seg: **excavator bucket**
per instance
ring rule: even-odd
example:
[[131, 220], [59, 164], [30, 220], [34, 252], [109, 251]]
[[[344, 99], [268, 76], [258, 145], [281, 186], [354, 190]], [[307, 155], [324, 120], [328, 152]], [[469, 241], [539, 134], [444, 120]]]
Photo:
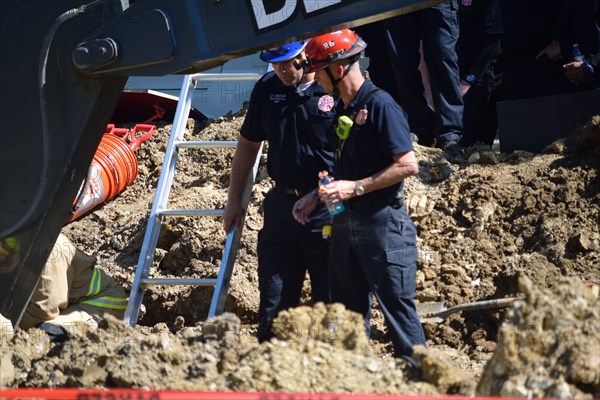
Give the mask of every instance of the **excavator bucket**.
[[22, 0], [3, 3], [0, 24], [3, 38], [7, 38], [0, 47], [1, 107], [3, 127], [0, 137], [0, 312], [17, 325], [34, 289], [49, 253], [62, 227], [71, 214], [73, 201], [129, 76], [158, 76], [202, 71], [222, 64], [228, 60], [288, 41], [293, 41], [336, 29], [355, 26], [430, 6], [441, 1], [411, 0], [335, 0], [331, 1], [201, 0], [69, 0], [55, 1]]

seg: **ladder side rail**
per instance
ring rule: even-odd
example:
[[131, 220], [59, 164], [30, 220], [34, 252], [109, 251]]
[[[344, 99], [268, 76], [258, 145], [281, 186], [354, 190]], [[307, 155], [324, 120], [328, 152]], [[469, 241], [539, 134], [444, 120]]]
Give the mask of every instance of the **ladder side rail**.
[[192, 79], [195, 81], [257, 81], [264, 75], [257, 73], [197, 73], [192, 75]]
[[226, 300], [229, 286], [229, 282], [231, 277], [236, 257], [231, 255], [232, 252], [238, 253], [237, 252], [242, 233], [240, 229], [233, 227], [227, 235], [225, 246], [217, 279], [211, 301], [207, 318], [211, 318], [222, 314]]
[[262, 153], [263, 145], [261, 144], [251, 173], [248, 178], [242, 197], [241, 202], [243, 213], [239, 229], [234, 228], [228, 233], [221, 263], [208, 315], [209, 318], [222, 314], [224, 309], [231, 277], [242, 234], [246, 214], [252, 191], [258, 170]]
[[140, 281], [148, 276], [153, 261], [162, 221], [159, 211], [166, 206], [172, 183], [178, 156], [174, 144], [182, 138], [191, 107], [191, 100], [195, 85], [189, 74], [183, 78], [182, 86], [172, 128], [163, 163], [163, 168], [160, 175], [155, 196], [136, 269], [134, 280], [124, 319], [124, 322], [133, 327], [136, 325], [143, 298], [144, 292]]
[[163, 209], [158, 211], [158, 215], [163, 216], [168, 216], [166, 215], [175, 216], [223, 216], [223, 209], [216, 210], [186, 209]]
[[212, 148], [235, 148], [237, 144], [237, 141], [179, 141], [174, 144], [179, 148], [196, 148], [194, 149], [203, 148], [207, 149]]

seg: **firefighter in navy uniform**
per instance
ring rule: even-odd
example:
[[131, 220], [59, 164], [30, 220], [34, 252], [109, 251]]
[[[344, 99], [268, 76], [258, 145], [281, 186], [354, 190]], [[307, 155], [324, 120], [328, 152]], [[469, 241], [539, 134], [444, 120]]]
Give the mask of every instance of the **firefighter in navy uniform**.
[[[336, 181], [325, 186], [326, 191], [319, 196], [329, 205], [344, 202], [347, 210], [334, 216], [330, 251], [331, 287], [332, 301], [342, 303], [349, 309], [364, 315], [368, 334], [372, 296], [375, 295], [384, 314], [394, 346], [395, 355], [412, 361], [412, 346], [425, 343], [424, 334], [415, 306], [417, 246], [415, 226], [407, 214], [403, 201], [403, 179], [418, 174], [418, 165], [413, 149], [407, 116], [389, 94], [376, 88], [370, 80], [365, 80], [357, 62], [366, 43], [353, 32], [347, 29], [312, 38], [306, 50], [310, 71], [316, 71], [315, 78], [327, 92], [339, 92], [340, 101], [337, 112], [354, 122], [348, 132], [340, 132], [345, 139], [341, 139], [335, 169]], [[293, 215], [301, 223], [307, 222], [298, 212]]]
[[[279, 311], [298, 306], [306, 271], [310, 276], [313, 302], [329, 302], [328, 243], [322, 238], [321, 231], [323, 226], [331, 223], [331, 218], [325, 206], [319, 203], [316, 194], [319, 171], [331, 171], [337, 142], [331, 133], [334, 115], [334, 101], [332, 97], [322, 97], [326, 94], [319, 85], [313, 81], [314, 74], [305, 74], [303, 68], [303, 50], [306, 43], [296, 42], [273, 49], [263, 51], [260, 56], [263, 61], [272, 63], [274, 71], [267, 73], [256, 84], [251, 95], [248, 111], [241, 129], [233, 162], [228, 198], [224, 213], [224, 228], [227, 232], [234, 226], [239, 227], [242, 211], [240, 202], [243, 189], [262, 141], [268, 141], [267, 171], [276, 184], [267, 194], [264, 200], [264, 224], [258, 236], [258, 273], [260, 294], [258, 338], [261, 342], [272, 338], [271, 325], [273, 320]], [[309, 193], [311, 199], [302, 211], [310, 216], [311, 223], [305, 226], [296, 222], [291, 213], [295, 201]]]
[[494, 78], [493, 63], [499, 53], [502, 30], [500, 0], [461, 0], [459, 7], [460, 34], [456, 49], [461, 79], [460, 85], [464, 103], [463, 126], [463, 136], [460, 143], [462, 147], [468, 147], [480, 142], [491, 146], [495, 138], [495, 132], [491, 135], [487, 129], [486, 111], [491, 93], [494, 86]]

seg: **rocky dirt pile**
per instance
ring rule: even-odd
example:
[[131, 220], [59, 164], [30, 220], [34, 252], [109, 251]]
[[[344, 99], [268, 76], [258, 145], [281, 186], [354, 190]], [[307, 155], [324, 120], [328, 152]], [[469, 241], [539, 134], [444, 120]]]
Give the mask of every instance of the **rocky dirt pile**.
[[600, 304], [598, 300], [598, 286], [590, 287], [581, 282], [570, 279], [562, 279], [551, 289], [539, 289], [530, 279], [524, 278], [520, 281], [521, 290], [526, 294], [525, 300], [518, 302], [508, 313], [499, 333], [497, 349], [484, 371], [477, 392], [483, 395], [497, 395], [515, 397], [582, 398], [600, 395], [600, 339], [597, 334], [600, 330]]
[[[319, 305], [314, 309], [305, 306], [291, 311], [277, 320], [278, 338], [260, 346], [240, 337], [240, 321], [234, 314], [225, 314], [196, 327], [185, 328], [174, 335], [165, 324], [159, 324], [142, 334], [109, 317], [97, 330], [75, 330], [72, 338], [63, 344], [51, 344], [44, 333], [36, 329], [18, 333], [13, 339], [8, 353], [12, 360], [2, 378], [20, 381], [19, 375], [27, 376], [27, 382], [20, 382], [22, 386], [128, 387], [152, 389], [268, 391], [312, 392], [355, 392], [434, 394], [440, 392], [433, 384], [422, 381], [418, 373], [404, 362], [393, 358], [383, 358], [372, 355], [364, 334], [360, 315], [345, 311], [341, 305]], [[317, 325], [329, 329], [332, 323], [341, 328], [333, 335], [317, 333]], [[299, 335], [289, 336], [291, 330]], [[89, 343], [103, 343], [99, 347]]]
[[444, 353], [420, 346], [414, 350], [419, 369], [415, 369], [402, 360], [374, 355], [364, 334], [361, 315], [346, 311], [340, 304], [304, 306], [281, 313], [274, 323], [275, 340], [261, 345], [243, 337], [239, 318], [230, 312], [194, 327], [183, 328], [174, 335], [162, 322], [151, 328], [135, 330], [110, 317], [102, 322], [98, 330], [74, 329], [70, 340], [60, 344], [50, 343], [44, 333], [36, 329], [18, 332], [9, 342], [3, 337], [2, 382], [6, 387], [18, 382], [19, 386], [80, 387], [94, 388], [113, 387], [159, 389], [360, 393], [406, 393], [428, 395], [444, 393], [491, 396], [573, 398], [591, 398], [600, 394], [600, 348], [596, 334], [600, 325], [600, 311], [598, 307], [598, 287], [590, 287], [575, 279], [564, 279], [551, 289], [539, 289], [527, 278], [521, 278], [520, 284], [526, 298], [514, 304], [501, 328], [496, 352], [484, 369], [477, 389], [471, 373], [461, 370]]
[[[108, 319], [97, 332], [81, 331], [64, 344], [50, 345], [37, 329], [20, 333], [2, 343], [2, 385], [13, 387], [65, 386], [86, 387], [131, 387], [208, 390], [260, 390], [398, 393], [452, 393], [498, 395], [599, 397], [597, 368], [600, 354], [590, 351], [584, 358], [580, 349], [598, 349], [598, 295], [581, 282], [600, 283], [600, 144], [600, 115], [569, 138], [552, 145], [545, 154], [535, 155], [523, 152], [501, 155], [482, 148], [470, 149], [466, 163], [451, 164], [439, 150], [417, 147], [421, 173], [406, 183], [407, 198], [427, 195], [429, 207], [414, 217], [419, 230], [419, 251], [417, 293], [419, 302], [444, 301], [449, 305], [508, 296], [527, 296], [509, 311], [504, 325], [502, 310], [475, 311], [452, 314], [441, 323], [425, 323], [428, 348], [415, 350], [421, 367], [418, 371], [391, 357], [391, 346], [378, 308], [374, 309], [372, 339], [365, 343], [351, 327], [354, 316], [335, 306], [311, 308], [301, 307], [280, 316], [277, 341], [260, 345], [254, 339], [257, 317], [256, 237], [262, 224], [261, 203], [271, 184], [264, 171], [264, 160], [255, 185], [226, 305], [228, 315], [205, 324], [212, 288], [157, 287], [147, 290], [144, 302], [147, 311], [134, 330]], [[165, 125], [137, 150], [140, 171], [135, 183], [113, 200], [63, 229], [83, 250], [98, 256], [99, 264], [130, 290], [171, 126]], [[166, 277], [215, 277], [226, 238], [219, 218], [167, 218], [159, 239], [152, 275]], [[199, 209], [223, 208], [233, 150], [185, 150], [180, 156], [169, 207]], [[244, 114], [200, 124], [190, 121], [187, 137], [192, 140], [235, 140]], [[542, 340], [528, 343], [533, 328]], [[331, 334], [331, 323], [348, 327]]]

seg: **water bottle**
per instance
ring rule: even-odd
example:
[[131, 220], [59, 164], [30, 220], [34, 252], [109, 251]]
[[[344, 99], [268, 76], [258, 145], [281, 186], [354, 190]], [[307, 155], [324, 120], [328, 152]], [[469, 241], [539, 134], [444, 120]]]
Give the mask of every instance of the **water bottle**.
[[[325, 192], [324, 186], [334, 181], [333, 177], [329, 175], [328, 171], [320, 171], [318, 177], [319, 175], [318, 187], [319, 185], [319, 192]], [[335, 215], [339, 214], [345, 211], [345, 205], [341, 202], [337, 202], [339, 203], [332, 204], [327, 207], [330, 214]]]
[[574, 61], [585, 63], [586, 60], [577, 42], [574, 44], [573, 45], [573, 57]]
[[576, 43], [574, 44], [573, 45], [573, 57], [574, 61], [581, 62], [582, 66], [585, 70], [585, 72], [589, 74], [593, 74], [594, 70], [592, 66], [587, 62], [586, 58], [577, 43]]

